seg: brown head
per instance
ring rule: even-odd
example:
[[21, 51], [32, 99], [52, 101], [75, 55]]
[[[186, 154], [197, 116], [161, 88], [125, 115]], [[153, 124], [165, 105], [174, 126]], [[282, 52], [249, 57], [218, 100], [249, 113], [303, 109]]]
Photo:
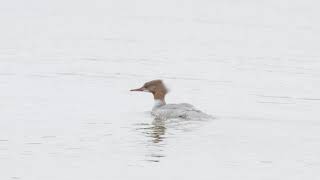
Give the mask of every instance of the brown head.
[[153, 94], [155, 100], [159, 100], [165, 102], [165, 95], [166, 95], [168, 91], [163, 82], [161, 81], [163, 80], [155, 80], [147, 82], [140, 88], [129, 90], [131, 91], [138, 91], [149, 92]]

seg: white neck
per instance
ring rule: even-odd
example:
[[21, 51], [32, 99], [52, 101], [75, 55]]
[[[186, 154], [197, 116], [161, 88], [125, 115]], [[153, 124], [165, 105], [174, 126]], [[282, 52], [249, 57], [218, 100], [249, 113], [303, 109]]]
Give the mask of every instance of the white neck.
[[165, 103], [163, 100], [155, 99], [154, 103], [153, 110], [162, 106], [166, 104]]

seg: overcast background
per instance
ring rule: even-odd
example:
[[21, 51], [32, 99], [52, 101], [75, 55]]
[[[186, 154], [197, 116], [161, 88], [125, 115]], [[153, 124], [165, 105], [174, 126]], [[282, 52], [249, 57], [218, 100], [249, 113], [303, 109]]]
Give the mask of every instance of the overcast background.
[[[320, 44], [319, 1], [313, 0], [151, 0], [86, 0], [54, 0], [0, 1], [0, 180], [96, 180], [159, 179], [210, 180], [214, 179], [237, 180], [283, 180], [320, 179]], [[149, 113], [154, 102], [150, 94], [128, 92], [130, 88], [138, 88], [145, 82], [154, 79], [163, 79], [171, 90], [167, 98], [168, 103], [188, 102], [205, 112], [214, 116], [215, 120], [200, 122], [155, 122]]]

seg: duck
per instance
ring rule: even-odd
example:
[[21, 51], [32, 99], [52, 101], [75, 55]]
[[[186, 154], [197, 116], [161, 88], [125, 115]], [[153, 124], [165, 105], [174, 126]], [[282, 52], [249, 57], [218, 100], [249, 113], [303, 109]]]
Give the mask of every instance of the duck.
[[147, 92], [152, 94], [154, 99], [154, 105], [152, 108], [151, 115], [152, 115], [157, 119], [165, 120], [170, 119], [175, 119], [196, 120], [201, 120], [212, 119], [213, 117], [199, 110], [192, 105], [187, 103], [173, 104], [167, 104], [165, 100], [165, 97], [168, 92], [168, 90], [163, 81], [159, 79], [155, 80], [154, 80], [144, 83], [142, 87], [134, 89], [129, 90], [131, 91], [138, 92]]

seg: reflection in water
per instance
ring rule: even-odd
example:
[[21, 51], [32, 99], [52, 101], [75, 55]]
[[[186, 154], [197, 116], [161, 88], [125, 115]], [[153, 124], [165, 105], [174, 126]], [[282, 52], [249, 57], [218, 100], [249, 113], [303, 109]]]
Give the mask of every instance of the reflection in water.
[[165, 130], [166, 132], [165, 122], [164, 120], [156, 119], [152, 122], [151, 130], [150, 135], [151, 139], [152, 137], [152, 142], [154, 143], [158, 143], [162, 142], [165, 138]]
[[144, 123], [138, 124], [140, 127], [136, 129], [140, 131], [148, 138], [146, 146], [147, 145], [148, 148], [147, 158], [146, 160], [150, 162], [159, 162], [162, 157], [166, 157], [162, 153], [165, 143], [164, 141], [166, 137], [165, 135], [166, 131], [166, 121], [159, 119], [154, 119], [152, 123], [151, 124], [147, 123]]
[[147, 148], [146, 161], [151, 162], [160, 162], [160, 159], [166, 157], [164, 153], [165, 150], [167, 145], [168, 145], [166, 141], [167, 139], [168, 138], [176, 135], [183, 136], [183, 134], [190, 132], [194, 130], [204, 122], [205, 121], [196, 121], [180, 119], [173, 119], [167, 120], [159, 119], [155, 119], [150, 123], [140, 123], [135, 125], [139, 126], [135, 129], [144, 135], [147, 139], [147, 141], [144, 140], [143, 144], [145, 144]]

